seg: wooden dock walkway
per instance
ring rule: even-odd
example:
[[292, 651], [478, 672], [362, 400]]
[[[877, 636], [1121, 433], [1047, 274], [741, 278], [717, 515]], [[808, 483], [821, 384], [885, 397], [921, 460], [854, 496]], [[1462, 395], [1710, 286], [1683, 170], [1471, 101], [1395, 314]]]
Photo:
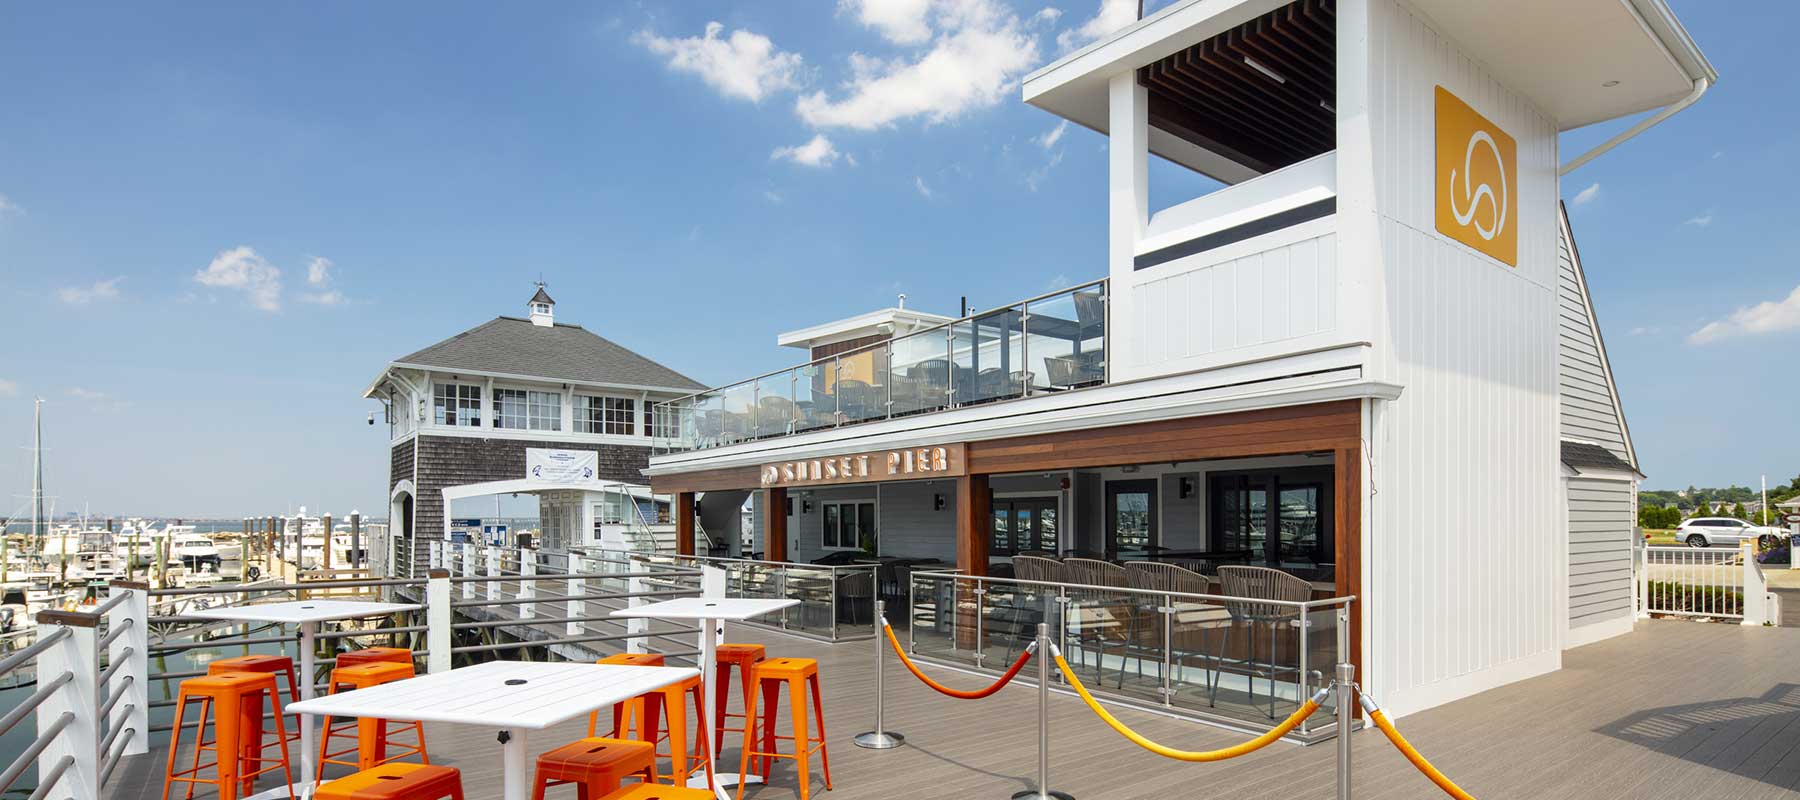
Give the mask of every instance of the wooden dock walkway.
[[[1753, 800], [1800, 797], [1800, 669], [1800, 631], [1678, 621], [1646, 621], [1632, 634], [1567, 652], [1564, 669], [1405, 718], [1398, 725], [1427, 757], [1479, 798], [1617, 798]], [[849, 740], [872, 725], [872, 642], [826, 644], [756, 629], [732, 629], [732, 640], [766, 642], [774, 653], [820, 659], [835, 791], [822, 795], [815, 761], [814, 797], [847, 800], [902, 798], [1002, 798], [1032, 785], [1036, 761], [1036, 691], [1020, 682], [983, 701], [959, 701], [936, 695], [889, 660], [887, 727], [907, 735], [907, 745], [893, 751], [862, 751]], [[1169, 761], [1139, 749], [1104, 726], [1075, 698], [1057, 693], [1052, 699], [1053, 786], [1083, 800], [1153, 798], [1333, 798], [1335, 747], [1279, 744], [1246, 757], [1212, 765]], [[1443, 797], [1375, 731], [1353, 734], [1357, 799]], [[499, 751], [491, 730], [431, 725], [428, 737], [434, 761], [461, 767], [470, 800], [498, 797]], [[1242, 735], [1135, 710], [1120, 709], [1118, 717], [1157, 741], [1192, 750], [1240, 742]], [[163, 752], [127, 760], [105, 793], [110, 800], [136, 800], [160, 796]], [[788, 800], [797, 796], [791, 764], [782, 764], [769, 786], [747, 790], [746, 798]], [[583, 734], [584, 723], [532, 734], [533, 751], [551, 748]], [[944, 682], [971, 688], [985, 679], [936, 670]], [[735, 771], [738, 736], [728, 736], [724, 761]]]

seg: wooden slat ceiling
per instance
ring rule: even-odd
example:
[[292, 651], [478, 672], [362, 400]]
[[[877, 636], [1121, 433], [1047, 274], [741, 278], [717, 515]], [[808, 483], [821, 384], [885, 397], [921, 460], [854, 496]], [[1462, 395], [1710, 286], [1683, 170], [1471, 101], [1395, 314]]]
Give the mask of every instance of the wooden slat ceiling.
[[[1149, 124], [1263, 173], [1335, 149], [1335, 0], [1298, 0], [1292, 3], [1138, 70], [1138, 79], [1149, 91]], [[1252, 61], [1281, 77], [1280, 81], [1251, 65]]]

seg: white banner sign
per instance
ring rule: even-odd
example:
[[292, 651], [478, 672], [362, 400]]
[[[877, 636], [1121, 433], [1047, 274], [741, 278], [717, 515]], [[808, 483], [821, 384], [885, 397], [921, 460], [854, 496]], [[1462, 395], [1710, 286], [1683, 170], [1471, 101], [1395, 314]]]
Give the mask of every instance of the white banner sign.
[[596, 451], [528, 448], [526, 452], [527, 478], [561, 484], [578, 484], [591, 483], [596, 480], [598, 455]]

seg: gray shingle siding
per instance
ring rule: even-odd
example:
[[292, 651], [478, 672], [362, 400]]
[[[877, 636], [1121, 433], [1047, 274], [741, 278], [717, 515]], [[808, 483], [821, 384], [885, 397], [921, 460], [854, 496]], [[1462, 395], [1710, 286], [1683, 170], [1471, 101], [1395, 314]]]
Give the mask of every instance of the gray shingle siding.
[[562, 441], [551, 442], [489, 438], [435, 436], [423, 435], [416, 438], [417, 468], [415, 510], [415, 532], [418, 539], [441, 539], [445, 517], [442, 490], [449, 487], [492, 481], [521, 479], [526, 477], [525, 452], [528, 448], [548, 448], [597, 451], [599, 463], [598, 475], [599, 480], [643, 484], [642, 470], [648, 465], [649, 446], [642, 447]]

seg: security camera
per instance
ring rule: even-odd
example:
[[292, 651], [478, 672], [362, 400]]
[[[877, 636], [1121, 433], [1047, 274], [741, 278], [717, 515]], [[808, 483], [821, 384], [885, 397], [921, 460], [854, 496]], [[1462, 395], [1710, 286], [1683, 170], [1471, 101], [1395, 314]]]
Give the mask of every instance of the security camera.
[[375, 415], [373, 412], [369, 412], [367, 418], [367, 424], [371, 426], [375, 425]]

